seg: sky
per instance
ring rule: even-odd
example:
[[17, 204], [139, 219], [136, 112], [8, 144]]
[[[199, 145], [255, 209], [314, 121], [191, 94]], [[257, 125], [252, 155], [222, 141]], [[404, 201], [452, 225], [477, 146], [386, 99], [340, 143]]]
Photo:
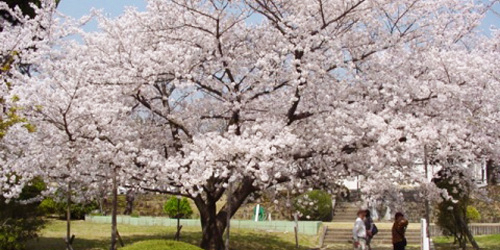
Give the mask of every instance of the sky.
[[92, 8], [105, 10], [103, 12], [110, 15], [108, 16], [114, 17], [120, 15], [123, 11], [126, 6], [133, 6], [140, 10], [145, 10], [146, 4], [146, 0], [61, 0], [61, 1], [58, 7], [59, 11], [67, 15], [77, 18], [81, 17], [89, 13]]
[[[146, 10], [146, 0], [61, 0], [58, 10], [64, 14], [77, 18], [79, 18], [90, 13], [91, 8], [102, 9], [104, 13], [111, 17], [119, 16], [123, 11], [126, 5], [135, 7], [139, 10]], [[479, 28], [487, 34], [489, 34], [489, 29], [492, 25], [500, 29], [500, 16], [496, 15], [492, 12], [489, 12], [483, 21], [481, 26]], [[93, 31], [97, 30], [97, 26], [96, 22], [90, 22], [84, 29], [88, 31]], [[500, 15], [500, 3], [498, 3], [492, 8]]]
[[[104, 13], [110, 17], [114, 17], [118, 16], [123, 13], [126, 6], [131, 6], [135, 7], [139, 10], [146, 10], [146, 0], [61, 0], [58, 6], [58, 10], [62, 13], [66, 15], [71, 16], [77, 19], [90, 13], [92, 9], [100, 9]], [[85, 26], [83, 30], [90, 31], [97, 31], [97, 21], [92, 21]]]

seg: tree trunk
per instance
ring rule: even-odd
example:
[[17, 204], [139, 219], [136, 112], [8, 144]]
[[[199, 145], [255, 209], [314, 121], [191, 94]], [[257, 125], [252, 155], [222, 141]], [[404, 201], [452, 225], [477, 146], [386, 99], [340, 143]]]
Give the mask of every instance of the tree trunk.
[[[219, 218], [216, 213], [216, 202], [212, 202], [208, 204], [203, 204], [201, 207], [197, 205], [200, 210], [200, 216], [202, 227], [202, 240], [200, 246], [202, 249], [209, 250], [224, 250], [223, 234], [226, 226], [225, 219], [223, 218]], [[218, 220], [222, 219], [222, 221]]]
[[[430, 207], [429, 195], [426, 194], [425, 197], [425, 210], [426, 228], [426, 232], [428, 237], [431, 237], [430, 232], [430, 216], [431, 212]], [[425, 176], [428, 183], [432, 178], [430, 177], [433, 177], [429, 175], [428, 166], [428, 154], [427, 147], [428, 146], [424, 145], [424, 160], [425, 172]]]
[[70, 244], [72, 243], [70, 242], [71, 236], [71, 208], [70, 210], [71, 202], [71, 184], [70, 182], [68, 183], [67, 200], [66, 214], [67, 226], [67, 233], [66, 237], [67, 247], [68, 250], [71, 250]]
[[129, 189], [126, 194], [126, 209], [125, 207], [124, 215], [131, 215], [133, 211], [133, 205], [135, 198], [135, 191], [134, 193], [133, 189]]
[[467, 238], [468, 239], [474, 249], [479, 249], [479, 247], [472, 234], [470, 230], [469, 229], [468, 224], [465, 219], [466, 213], [465, 211], [463, 214], [462, 212], [462, 216], [458, 216], [459, 226], [460, 227], [462, 232], [463, 242], [467, 242]]
[[116, 167], [113, 171], [112, 184], [113, 182], [112, 199], [112, 222], [111, 239], [111, 243], [110, 250], [116, 250], [117, 248], [117, 188], [118, 190], [117, 182], [117, 178]]
[[[217, 213], [216, 203], [221, 197], [224, 190], [219, 190], [213, 193], [206, 193], [206, 198], [202, 198], [199, 196], [193, 199], [200, 213], [200, 217], [202, 226], [202, 239], [200, 247], [206, 250], [224, 250], [225, 246], [223, 238], [224, 231], [226, 230], [228, 224], [228, 220], [232, 217], [250, 194], [256, 190], [252, 184], [253, 180], [249, 178], [246, 178], [236, 185], [232, 186], [230, 192], [226, 192], [227, 198], [226, 204]], [[206, 190], [211, 190], [207, 188]]]
[[488, 185], [494, 185], [498, 184], [498, 169], [494, 161], [490, 159], [486, 163], [486, 177]]
[[[226, 235], [225, 250], [230, 250], [230, 242], [229, 244], [230, 238], [230, 225], [231, 213], [227, 213], [227, 224]], [[230, 201], [231, 201], [232, 183], [228, 183], [227, 193], [227, 200]], [[230, 212], [231, 210], [231, 203], [228, 202], [227, 207]]]

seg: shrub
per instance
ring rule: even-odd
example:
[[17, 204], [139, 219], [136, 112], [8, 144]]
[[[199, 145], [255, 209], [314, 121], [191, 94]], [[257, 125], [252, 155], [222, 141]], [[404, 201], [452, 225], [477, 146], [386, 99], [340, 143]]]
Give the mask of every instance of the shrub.
[[[62, 219], [66, 218], [66, 214], [67, 204], [66, 202], [58, 202], [51, 198], [45, 198], [40, 205], [40, 207], [45, 213], [50, 214], [55, 214]], [[98, 208], [97, 202], [85, 202], [83, 203], [72, 203], [70, 206], [71, 219], [84, 219], [85, 215], [90, 213]]]
[[487, 223], [500, 223], [500, 186], [495, 186], [491, 185], [486, 187], [488, 199], [474, 199], [473, 202], [474, 207], [477, 209], [481, 217], [480, 222]]
[[477, 209], [475, 207], [471, 206], [467, 206], [466, 217], [468, 220], [473, 221], [477, 221], [481, 220], [481, 215]]
[[141, 241], [133, 244], [120, 249], [125, 250], [145, 250], [143, 249], [152, 250], [202, 250], [199, 247], [182, 242], [167, 240], [148, 240], [144, 241]]
[[304, 194], [300, 196], [295, 199], [294, 207], [301, 213], [301, 220], [326, 221], [330, 221], [332, 218], [332, 202], [331, 195], [324, 191], [320, 190], [314, 190]]
[[171, 218], [190, 218], [193, 213], [193, 211], [190, 205], [188, 200], [184, 196], [179, 202], [177, 197], [171, 197], [164, 205], [164, 210], [167, 215]]
[[38, 207], [41, 202], [33, 202], [25, 204], [22, 201], [33, 199], [39, 196], [46, 187], [44, 182], [38, 178], [34, 178], [28, 185], [24, 187], [19, 198], [7, 202], [3, 197], [0, 197], [0, 249], [5, 250], [18, 250], [25, 249], [24, 243], [28, 240], [37, 237], [37, 233], [43, 226], [45, 222], [42, 217], [43, 213]]

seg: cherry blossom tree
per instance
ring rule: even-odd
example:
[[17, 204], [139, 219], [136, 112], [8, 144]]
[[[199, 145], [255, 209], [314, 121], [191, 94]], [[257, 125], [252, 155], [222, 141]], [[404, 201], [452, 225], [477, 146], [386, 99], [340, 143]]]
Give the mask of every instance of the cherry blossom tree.
[[[43, 176], [46, 181], [53, 184], [67, 195], [68, 213], [68, 222], [67, 241], [70, 242], [69, 205], [72, 199], [95, 196], [103, 185], [113, 186], [115, 205], [117, 185], [126, 185], [125, 181], [120, 178], [119, 173], [123, 166], [133, 165], [137, 151], [128, 140], [136, 141], [136, 133], [130, 131], [131, 126], [127, 124], [136, 122], [128, 118], [129, 114], [127, 107], [123, 107], [118, 100], [114, 99], [107, 94], [115, 92], [116, 86], [99, 86], [91, 84], [92, 80], [87, 72], [92, 67], [87, 67], [86, 62], [79, 57], [80, 45], [70, 43], [60, 48], [51, 50], [46, 56], [50, 59], [43, 65], [39, 65], [40, 73], [36, 77], [32, 77], [29, 86], [17, 89], [21, 98], [27, 102], [26, 106], [36, 107], [30, 111], [30, 121], [37, 126], [38, 132], [32, 137], [29, 148], [25, 149], [23, 157], [16, 162], [21, 166], [36, 167], [38, 176]], [[116, 245], [116, 206], [114, 210], [115, 219], [112, 242]], [[121, 94], [114, 97], [121, 98]]]
[[[11, 50], [15, 52], [9, 59], [9, 71], [3, 72], [10, 88], [9, 95], [15, 98], [20, 113], [29, 118], [31, 133], [36, 129], [36, 133], [29, 134], [20, 129], [24, 124], [17, 124], [11, 128], [12, 132], [2, 141], [3, 150], [2, 173], [2, 195], [8, 199], [17, 196], [25, 183], [29, 182], [34, 177], [42, 177], [51, 189], [45, 193], [49, 194], [56, 190], [65, 194], [68, 206], [68, 219], [67, 242], [70, 242], [69, 204], [73, 201], [92, 196], [99, 187], [116, 179], [121, 164], [132, 164], [125, 160], [133, 150], [123, 145], [131, 137], [115, 120], [130, 121], [119, 117], [127, 113], [118, 105], [113, 105], [108, 96], [98, 94], [113, 91], [106, 87], [90, 85], [89, 74], [81, 74], [89, 69], [78, 57], [79, 44], [65, 39], [69, 35], [80, 32], [78, 27], [88, 19], [74, 20], [54, 13], [54, 5], [47, 1], [42, 9], [35, 8], [37, 15], [36, 21], [30, 19], [21, 25], [26, 29], [16, 30], [14, 26], [5, 26], [5, 38], [11, 38]], [[19, 68], [10, 67], [10, 65], [31, 65], [33, 75]], [[25, 44], [17, 38], [28, 39]], [[121, 180], [112, 182], [118, 185]], [[22, 20], [20, 15], [17, 20]], [[12, 11], [12, 15], [18, 12]]]
[[[21, 152], [27, 138], [26, 132], [33, 132], [35, 129], [22, 114], [19, 110], [23, 108], [19, 101], [19, 97], [11, 92], [12, 88], [23, 83], [23, 79], [34, 72], [32, 66], [40, 62], [42, 53], [50, 42], [50, 35], [46, 32], [54, 27], [52, 16], [56, 5], [54, 1], [41, 1], [39, 7], [35, 6], [30, 10], [31, 15], [25, 15], [20, 8], [11, 9], [5, 2], [0, 2], [0, 36], [0, 145], [1, 149], [0, 158], [0, 194], [8, 199], [15, 197], [19, 194], [24, 184], [31, 180], [33, 176], [30, 172], [18, 171], [12, 166]], [[13, 131], [9, 138], [5, 138], [9, 130]]]
[[[172, 1], [150, 1], [146, 13], [130, 9], [118, 19], [99, 18], [102, 32], [85, 35], [85, 47], [93, 83], [97, 86], [120, 86], [120, 91], [108, 95], [123, 95], [122, 104], [131, 108], [134, 117], [142, 122], [133, 124], [147, 142], [136, 143], [141, 152], [126, 174], [142, 189], [185, 196], [194, 200], [200, 212], [203, 230], [202, 248], [207, 249], [221, 249], [223, 233], [230, 217], [249, 196], [271, 187], [278, 186], [300, 192], [314, 186], [329, 186], [346, 176], [362, 174], [374, 179], [399, 180], [405, 182], [424, 182], [414, 161], [423, 158], [424, 146], [432, 149], [434, 162], [446, 162], [451, 159], [467, 163], [484, 156], [497, 154], [489, 143], [496, 141], [487, 128], [497, 121], [496, 101], [488, 97], [498, 89], [498, 78], [492, 78], [484, 56], [490, 52], [480, 49], [479, 44], [490, 40], [474, 32], [487, 7], [471, 1], [445, 0], [431, 3], [423, 1], [357, 0], [353, 1], [205, 1], [176, 0]], [[215, 205], [225, 194], [227, 198], [226, 205], [218, 210]]]

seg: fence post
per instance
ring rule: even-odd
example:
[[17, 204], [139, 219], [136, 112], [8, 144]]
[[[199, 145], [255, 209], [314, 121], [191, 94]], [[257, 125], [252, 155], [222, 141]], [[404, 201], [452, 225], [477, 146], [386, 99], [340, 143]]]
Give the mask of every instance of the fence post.
[[427, 228], [427, 224], [426, 219], [421, 219], [421, 250], [430, 250], [430, 244], [429, 239], [427, 233], [428, 232]]

